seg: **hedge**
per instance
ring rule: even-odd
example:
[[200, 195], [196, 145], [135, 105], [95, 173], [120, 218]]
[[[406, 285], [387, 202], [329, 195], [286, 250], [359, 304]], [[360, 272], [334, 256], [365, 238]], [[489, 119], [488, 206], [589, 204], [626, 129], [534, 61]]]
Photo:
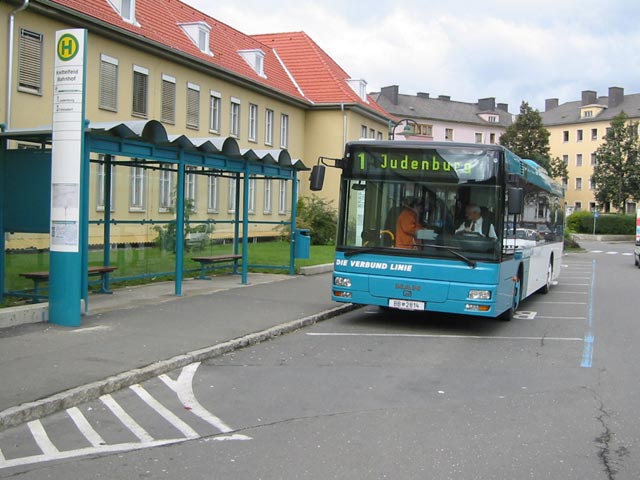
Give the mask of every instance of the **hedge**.
[[[632, 215], [604, 214], [600, 214], [596, 221], [595, 234], [631, 235], [635, 235], [636, 223], [636, 217]], [[594, 216], [593, 212], [583, 211], [578, 211], [567, 217], [567, 230], [577, 233], [585, 233], [589, 234], [594, 233]]]

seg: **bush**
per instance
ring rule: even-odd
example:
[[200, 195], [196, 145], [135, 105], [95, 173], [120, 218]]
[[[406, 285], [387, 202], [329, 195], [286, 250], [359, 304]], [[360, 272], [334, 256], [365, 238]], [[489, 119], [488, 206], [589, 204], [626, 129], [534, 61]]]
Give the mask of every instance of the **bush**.
[[[635, 231], [636, 217], [631, 215], [604, 214], [599, 216], [596, 220], [595, 234], [626, 235], [633, 235]], [[594, 217], [593, 212], [581, 211], [574, 213], [567, 218], [567, 229], [572, 232], [589, 234], [593, 233], [594, 225]]]
[[337, 227], [337, 211], [332, 207], [331, 202], [314, 195], [310, 197], [300, 197], [298, 201], [297, 228], [305, 228], [310, 230], [311, 238], [312, 245], [330, 245], [335, 243]]

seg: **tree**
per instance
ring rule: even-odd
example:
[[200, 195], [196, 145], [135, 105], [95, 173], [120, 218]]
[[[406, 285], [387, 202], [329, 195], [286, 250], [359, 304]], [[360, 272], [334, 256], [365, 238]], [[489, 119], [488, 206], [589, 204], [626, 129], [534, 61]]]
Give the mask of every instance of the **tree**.
[[612, 203], [620, 213], [625, 213], [625, 205], [628, 200], [638, 200], [640, 196], [640, 143], [638, 139], [638, 122], [630, 122], [624, 110], [612, 120], [604, 138], [604, 142], [596, 151], [596, 162], [591, 179], [595, 189], [595, 198], [601, 204]]
[[505, 132], [500, 138], [500, 144], [504, 146], [522, 158], [531, 159], [547, 170], [552, 177], [560, 177], [566, 180], [568, 177], [567, 167], [559, 158], [551, 159], [550, 154], [549, 138], [550, 134], [548, 130], [543, 126], [542, 118], [539, 112], [531, 107], [528, 103], [523, 101], [520, 108], [520, 114], [514, 123], [507, 128]]

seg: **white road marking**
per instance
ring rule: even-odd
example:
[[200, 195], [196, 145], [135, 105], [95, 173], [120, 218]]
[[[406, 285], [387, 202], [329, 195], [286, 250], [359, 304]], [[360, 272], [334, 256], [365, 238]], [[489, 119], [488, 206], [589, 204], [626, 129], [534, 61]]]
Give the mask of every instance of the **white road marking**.
[[305, 333], [309, 336], [317, 336], [338, 337], [342, 336], [359, 337], [380, 337], [403, 338], [424, 338], [447, 339], [471, 339], [494, 340], [518, 340], [539, 341], [543, 338], [546, 342], [548, 340], [567, 341], [575, 341], [582, 342], [583, 338], [563, 337], [535, 337], [499, 336], [487, 336], [465, 335], [415, 334], [394, 334], [372, 333], [351, 333], [329, 332], [320, 333], [316, 332]]
[[148, 405], [183, 434], [187, 439], [194, 439], [199, 437], [199, 434], [187, 424], [153, 397], [140, 385], [136, 384], [128, 387], [133, 391]]
[[95, 430], [87, 420], [80, 410], [76, 407], [73, 407], [67, 410], [67, 413], [79, 430], [85, 437], [93, 447], [98, 447], [107, 443], [104, 440]]
[[[228, 433], [234, 430], [216, 416], [204, 408], [197, 400], [193, 391], [193, 379], [196, 371], [201, 362], [196, 362], [183, 368], [179, 376], [177, 381], [175, 381], [165, 374], [158, 377], [171, 389], [175, 392], [185, 408], [223, 433]], [[244, 437], [240, 439], [251, 439], [243, 435], [236, 435], [233, 437]]]
[[98, 331], [102, 331], [111, 330], [111, 327], [107, 325], [102, 325], [98, 326], [90, 327], [76, 329], [72, 330], [69, 330], [69, 333], [82, 333]]
[[563, 302], [543, 301], [537, 301], [536, 304], [548, 304], [567, 305], [587, 305], [587, 302]]
[[28, 426], [31, 432], [34, 439], [38, 445], [44, 455], [51, 456], [55, 455], [59, 453], [59, 451], [51, 441], [48, 436], [42, 424], [39, 420], [35, 420], [28, 423]]
[[153, 442], [154, 438], [150, 435], [127, 413], [124, 410], [109, 394], [107, 394], [100, 397], [100, 399], [104, 405], [108, 407], [111, 411], [120, 421], [127, 428], [142, 442]]

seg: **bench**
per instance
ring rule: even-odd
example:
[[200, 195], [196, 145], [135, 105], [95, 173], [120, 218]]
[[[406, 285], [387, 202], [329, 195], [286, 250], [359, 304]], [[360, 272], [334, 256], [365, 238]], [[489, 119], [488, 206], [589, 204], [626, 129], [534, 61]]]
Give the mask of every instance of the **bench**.
[[231, 255], [222, 255], [208, 256], [190, 257], [194, 261], [200, 263], [200, 275], [196, 278], [205, 280], [211, 278], [206, 275], [206, 271], [207, 267], [213, 264], [218, 263], [222, 263], [233, 262], [233, 269], [234, 273], [237, 273], [237, 263], [239, 259], [242, 259], [242, 255], [233, 254]]
[[[97, 293], [103, 293], [110, 294], [113, 292], [108, 289], [107, 275], [118, 268], [114, 266], [92, 266], [88, 268], [88, 276], [100, 276], [101, 286]], [[42, 282], [48, 282], [50, 278], [50, 273], [46, 271], [22, 273], [18, 275], [31, 280], [34, 282], [34, 288], [33, 290], [36, 301], [37, 297], [44, 296], [39, 293], [43, 290], [41, 286]]]

